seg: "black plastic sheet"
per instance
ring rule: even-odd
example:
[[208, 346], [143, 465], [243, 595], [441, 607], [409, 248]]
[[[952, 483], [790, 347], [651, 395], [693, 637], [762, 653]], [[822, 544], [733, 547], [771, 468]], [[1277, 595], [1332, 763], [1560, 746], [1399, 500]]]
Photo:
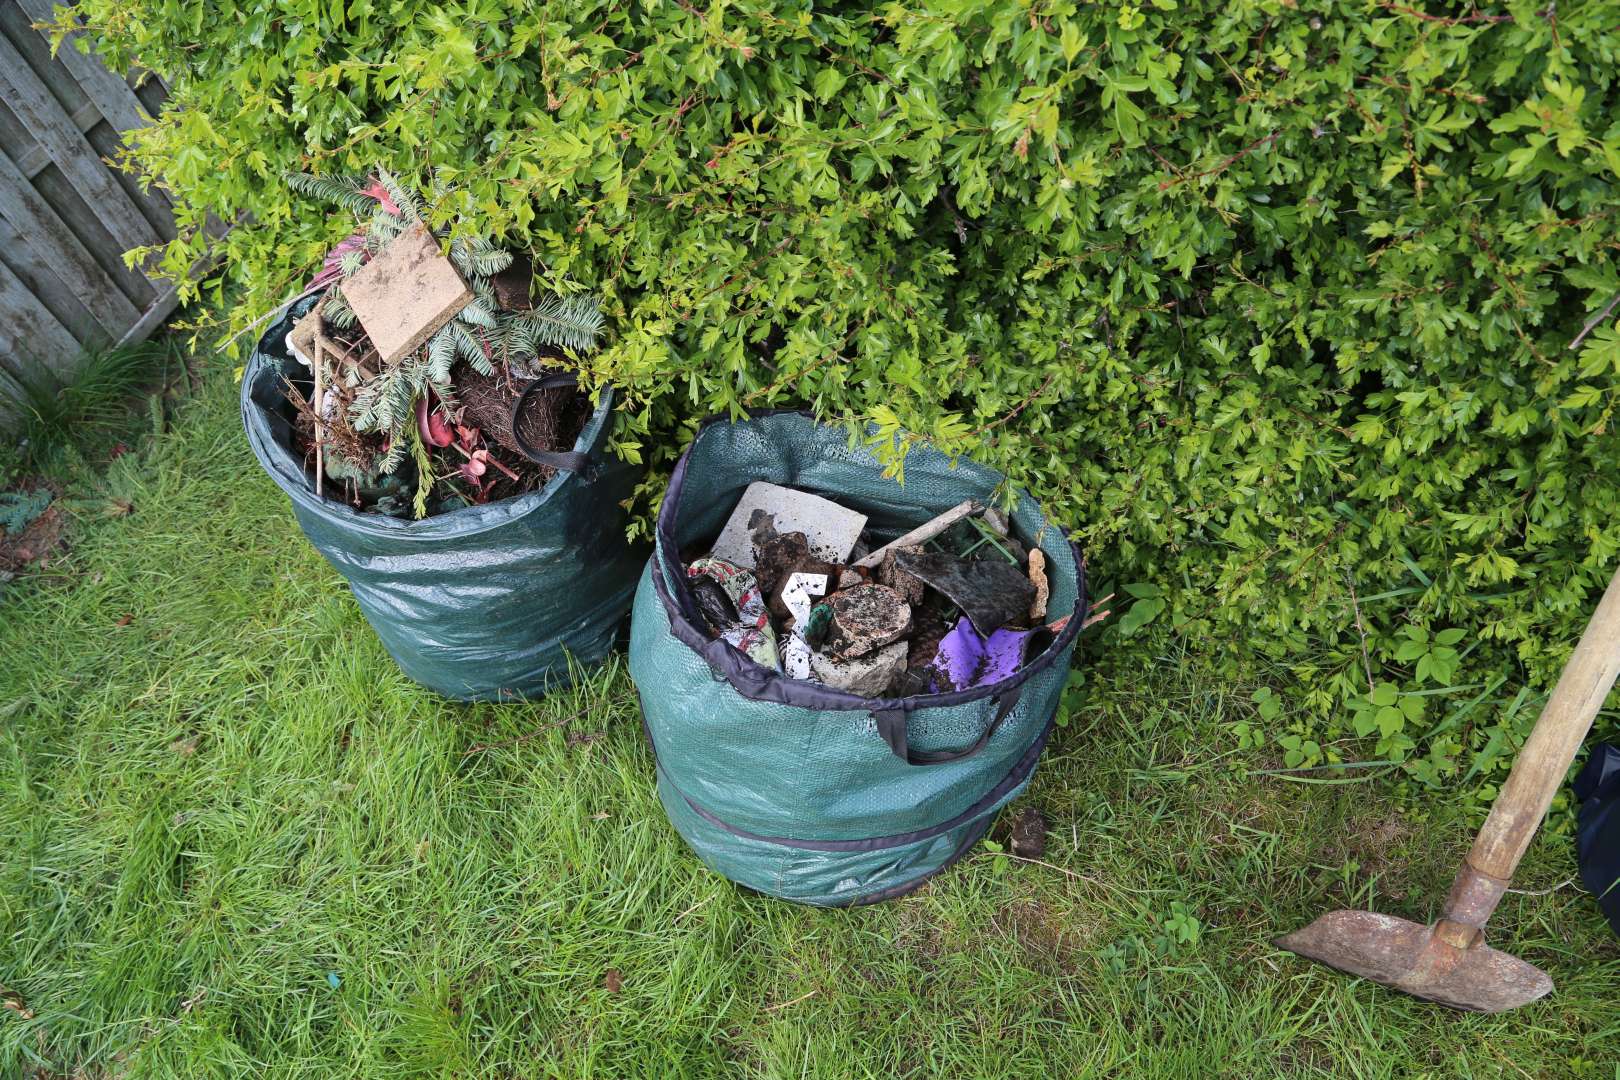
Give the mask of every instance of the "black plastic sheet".
[[1586, 888], [1593, 893], [1613, 929], [1620, 935], [1620, 748], [1601, 743], [1594, 750], [1574, 783], [1574, 792], [1579, 802], [1577, 840], [1577, 856], [1580, 875]]

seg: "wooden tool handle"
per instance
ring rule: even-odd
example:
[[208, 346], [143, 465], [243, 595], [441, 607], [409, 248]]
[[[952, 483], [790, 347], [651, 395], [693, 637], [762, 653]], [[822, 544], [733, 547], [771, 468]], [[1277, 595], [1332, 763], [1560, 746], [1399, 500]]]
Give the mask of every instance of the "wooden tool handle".
[[1596, 715], [1620, 672], [1620, 571], [1616, 572], [1500, 791], [1466, 861], [1474, 868], [1505, 883], [1511, 878], [1570, 767]]

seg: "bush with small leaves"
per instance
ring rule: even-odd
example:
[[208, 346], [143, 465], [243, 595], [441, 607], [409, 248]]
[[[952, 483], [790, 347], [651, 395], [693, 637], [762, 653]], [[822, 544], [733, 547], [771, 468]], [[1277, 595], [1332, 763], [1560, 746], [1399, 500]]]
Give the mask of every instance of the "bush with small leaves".
[[[1165, 634], [1188, 635], [1239, 666], [1259, 658], [1286, 677], [1300, 748], [1353, 742], [1371, 680], [1423, 687], [1439, 725], [1488, 687], [1490, 695], [1427, 756], [1423, 780], [1460, 779], [1481, 750], [1513, 743], [1536, 710], [1495, 708], [1517, 684], [1547, 688], [1620, 554], [1619, 332], [1607, 310], [1620, 291], [1620, 22], [1612, 4], [1490, 0], [1479, 6], [1339, 0], [1154, 0], [1146, 5], [1005, 1], [665, 3], [287, 3], [244, 10], [194, 1], [83, 0], [72, 9], [118, 62], [139, 61], [171, 81], [173, 108], [134, 140], [129, 157], [175, 191], [182, 234], [160, 257], [180, 273], [204, 250], [204, 216], [255, 215], [224, 242], [239, 326], [277, 301], [335, 237], [275, 182], [282, 170], [444, 172], [458, 192], [429, 219], [473, 221], [505, 247], [525, 249], [555, 286], [572, 281], [603, 295], [613, 343], [587, 361], [587, 378], [618, 385], [626, 417], [616, 448], [653, 464], [646, 502], [698, 417], [755, 406], [807, 404], [826, 417], [871, 426], [893, 471], [920, 439], [998, 466], [1079, 532], [1097, 577], [1137, 584], [1117, 646], [1150, 663]], [[1468, 639], [1415, 650], [1408, 628], [1463, 628]]]

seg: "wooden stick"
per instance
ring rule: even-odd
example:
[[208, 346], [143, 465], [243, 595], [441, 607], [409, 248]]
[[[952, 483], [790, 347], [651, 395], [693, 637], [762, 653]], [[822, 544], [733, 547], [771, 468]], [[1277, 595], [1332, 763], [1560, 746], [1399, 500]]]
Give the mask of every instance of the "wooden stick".
[[890, 551], [922, 543], [944, 532], [957, 522], [966, 518], [980, 508], [974, 500], [967, 500], [853, 563], [853, 567], [863, 569], [873, 568], [879, 565]]
[[315, 494], [320, 497], [323, 491], [324, 465], [323, 451], [324, 437], [324, 424], [322, 415], [324, 391], [324, 372], [325, 336], [317, 329], [314, 345], [314, 354], [312, 358], [313, 380], [315, 447]]
[[1614, 576], [1501, 789], [1466, 861], [1476, 869], [1505, 882], [1510, 879], [1574, 760], [1595, 717], [1620, 672], [1620, 574]]

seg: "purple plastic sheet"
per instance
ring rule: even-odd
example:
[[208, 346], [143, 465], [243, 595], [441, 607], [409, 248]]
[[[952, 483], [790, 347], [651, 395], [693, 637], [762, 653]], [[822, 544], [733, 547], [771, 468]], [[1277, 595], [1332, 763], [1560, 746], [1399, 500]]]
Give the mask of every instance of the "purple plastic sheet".
[[998, 682], [1011, 677], [1022, 665], [1032, 630], [996, 629], [986, 639], [976, 631], [969, 619], [963, 617], [940, 641], [936, 655], [930, 666], [934, 674], [934, 692], [947, 692]]

